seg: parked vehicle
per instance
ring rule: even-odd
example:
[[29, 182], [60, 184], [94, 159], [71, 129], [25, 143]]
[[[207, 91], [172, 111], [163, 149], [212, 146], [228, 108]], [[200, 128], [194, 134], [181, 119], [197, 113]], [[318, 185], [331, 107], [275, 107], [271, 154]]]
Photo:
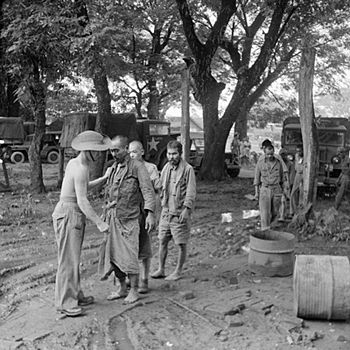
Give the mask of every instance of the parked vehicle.
[[[193, 166], [195, 171], [198, 172], [202, 164], [204, 153], [204, 136], [203, 132], [194, 132], [190, 133], [191, 145], [190, 152], [190, 156], [189, 163]], [[239, 159], [237, 155], [235, 155], [230, 152], [225, 152], [225, 169], [228, 175], [232, 178], [239, 176], [240, 168]]]
[[[348, 119], [344, 118], [319, 118], [317, 122], [318, 137], [319, 143], [319, 157], [318, 180], [319, 186], [335, 186], [336, 181], [340, 174], [341, 170], [341, 161], [338, 155], [338, 151], [339, 147], [350, 148], [350, 123]], [[296, 117], [288, 117], [283, 123], [281, 142], [282, 147], [287, 150], [289, 159], [294, 160], [295, 152], [297, 145], [303, 144], [301, 132], [300, 119]]]
[[[131, 113], [122, 113], [120, 114], [112, 114], [110, 119], [108, 121], [108, 126], [107, 135], [112, 138], [118, 135], [123, 135], [128, 137], [130, 141], [135, 140], [139, 140], [143, 145], [145, 152], [144, 160], [154, 163], [161, 170], [167, 161], [166, 152], [167, 143], [171, 140], [176, 139], [178, 135], [170, 132], [170, 122], [164, 120], [146, 119], [136, 119], [135, 114]], [[72, 113], [66, 116], [65, 115], [62, 133], [62, 137], [68, 137], [70, 130], [74, 129], [73, 124], [77, 123], [77, 119], [84, 120], [83, 125], [85, 125], [87, 130], [94, 130], [96, 122], [96, 114], [80, 112], [78, 113]], [[60, 140], [61, 145], [66, 144], [65, 140]], [[69, 156], [70, 150], [67, 149], [66, 152]], [[109, 154], [109, 160], [111, 160], [111, 155]]]
[[[0, 138], [1, 152], [3, 159], [16, 163], [22, 163], [28, 160], [28, 153], [31, 142], [33, 138], [34, 123], [30, 122], [24, 122], [19, 118], [10, 118], [0, 117]], [[59, 151], [59, 140], [61, 132], [59, 131], [48, 131], [47, 129], [43, 139], [43, 147], [41, 153], [42, 160], [52, 164], [58, 163]]]

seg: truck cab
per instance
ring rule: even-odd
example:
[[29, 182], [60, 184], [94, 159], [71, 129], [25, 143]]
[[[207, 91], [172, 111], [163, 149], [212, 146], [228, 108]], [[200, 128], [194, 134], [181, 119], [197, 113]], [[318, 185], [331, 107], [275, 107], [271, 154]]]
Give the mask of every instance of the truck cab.
[[[349, 150], [349, 140], [350, 124], [347, 118], [319, 118], [317, 121], [317, 128], [319, 145], [318, 186], [335, 186], [336, 181], [341, 172], [341, 161], [338, 152], [339, 147], [343, 147]], [[297, 145], [303, 144], [302, 139], [300, 122], [299, 118], [293, 117], [288, 117], [283, 123], [281, 142], [282, 147], [286, 149], [290, 160], [294, 160], [295, 152]]]
[[[189, 162], [193, 167], [196, 173], [200, 170], [202, 163], [204, 155], [204, 132], [190, 132], [190, 143], [191, 141], [190, 149]], [[228, 175], [232, 178], [237, 177], [240, 171], [240, 166], [237, 154], [233, 156], [232, 152], [225, 152], [225, 169]]]
[[140, 141], [143, 145], [145, 152], [145, 160], [153, 163], [157, 165], [158, 169], [162, 169], [165, 164], [166, 164], [167, 160], [166, 151], [167, 153], [167, 145], [169, 141], [176, 139], [179, 134], [171, 134], [170, 129], [170, 122], [162, 120], [142, 119], [137, 119], [137, 129], [138, 137]]

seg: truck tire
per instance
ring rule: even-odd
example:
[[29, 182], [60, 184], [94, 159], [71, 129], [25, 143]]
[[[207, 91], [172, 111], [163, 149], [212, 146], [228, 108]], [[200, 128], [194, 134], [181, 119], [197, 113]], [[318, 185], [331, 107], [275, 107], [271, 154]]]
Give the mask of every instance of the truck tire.
[[51, 150], [53, 151], [48, 152], [47, 157], [47, 162], [51, 164], [57, 164], [59, 160], [59, 152], [55, 150]]
[[12, 153], [10, 157], [11, 162], [16, 164], [23, 163], [24, 163], [25, 159], [26, 158], [24, 153], [19, 151], [16, 151], [12, 152]]
[[227, 171], [228, 175], [232, 178], [234, 178], [238, 176], [240, 172], [240, 169], [238, 168], [234, 168], [236, 169], [228, 169]]

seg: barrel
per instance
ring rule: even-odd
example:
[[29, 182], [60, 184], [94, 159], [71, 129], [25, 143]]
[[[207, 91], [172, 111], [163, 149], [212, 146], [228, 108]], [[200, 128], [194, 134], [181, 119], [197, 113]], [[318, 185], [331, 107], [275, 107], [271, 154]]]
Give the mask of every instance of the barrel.
[[270, 230], [266, 230], [264, 231], [258, 231], [250, 235], [250, 248], [248, 260], [248, 264], [249, 268], [252, 272], [271, 277], [276, 276], [280, 276], [280, 277], [292, 275], [293, 271], [295, 237], [293, 234], [285, 232], [281, 232]]
[[349, 259], [345, 256], [313, 255], [297, 255], [295, 263], [293, 280], [294, 310], [297, 317], [312, 319], [342, 320], [346, 320], [350, 318], [350, 268]]

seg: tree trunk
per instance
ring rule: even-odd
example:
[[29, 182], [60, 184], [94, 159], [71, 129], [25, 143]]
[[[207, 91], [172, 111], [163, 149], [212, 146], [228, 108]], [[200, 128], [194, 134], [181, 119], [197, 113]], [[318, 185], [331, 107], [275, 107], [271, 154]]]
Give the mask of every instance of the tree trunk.
[[299, 89], [299, 105], [300, 119], [303, 143], [304, 161], [304, 172], [303, 176], [304, 182], [303, 206], [307, 207], [308, 203], [314, 203], [316, 198], [317, 186], [318, 156], [318, 139], [314, 113], [313, 100], [313, 81], [315, 57], [316, 52], [314, 48], [305, 47], [302, 53], [300, 66]]
[[16, 89], [19, 87], [15, 83], [13, 79], [9, 74], [7, 77], [7, 105], [8, 105], [7, 109], [8, 117], [18, 117], [19, 115], [19, 111], [20, 105], [16, 95]]
[[235, 123], [235, 133], [236, 131], [239, 135], [239, 139], [241, 140], [247, 136], [247, 132], [248, 128], [247, 125], [247, 121], [248, 111], [244, 110], [239, 114], [239, 115]]
[[203, 118], [205, 149], [204, 157], [199, 176], [204, 179], [213, 180], [219, 180], [223, 178], [225, 174], [224, 166], [225, 148], [229, 130], [225, 130], [222, 123], [219, 123], [218, 114], [218, 106], [220, 95], [224, 87], [224, 84], [218, 83], [212, 78], [208, 87], [203, 90], [206, 91], [205, 97], [201, 101], [203, 112]]
[[157, 87], [156, 80], [151, 79], [148, 84], [149, 90], [149, 101], [147, 107], [147, 115], [148, 119], [160, 119], [159, 112], [159, 103], [160, 101], [159, 96], [159, 92]]
[[39, 193], [45, 192], [45, 189], [43, 181], [43, 176], [41, 158], [40, 153], [41, 153], [43, 138], [45, 131], [45, 127], [46, 117], [45, 113], [46, 103], [46, 93], [44, 84], [41, 82], [38, 64], [35, 61], [34, 65], [33, 74], [34, 81], [31, 90], [31, 95], [34, 114], [35, 127], [33, 139], [29, 148], [28, 154], [30, 166], [30, 173], [31, 183], [30, 187], [32, 192]]
[[[93, 78], [94, 85], [96, 93], [98, 108], [98, 114], [96, 120], [95, 131], [105, 135], [108, 127], [108, 121], [111, 117], [111, 99], [109, 90], [107, 77], [103, 69], [98, 69]], [[96, 179], [102, 175], [104, 169], [104, 165], [106, 157], [106, 152], [100, 152], [90, 171], [90, 180]]]

